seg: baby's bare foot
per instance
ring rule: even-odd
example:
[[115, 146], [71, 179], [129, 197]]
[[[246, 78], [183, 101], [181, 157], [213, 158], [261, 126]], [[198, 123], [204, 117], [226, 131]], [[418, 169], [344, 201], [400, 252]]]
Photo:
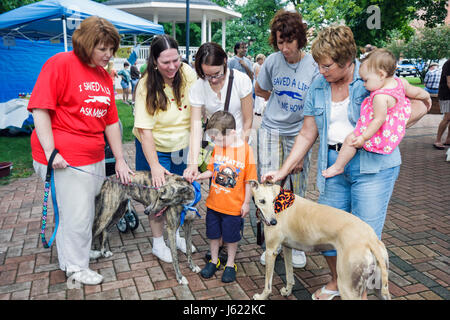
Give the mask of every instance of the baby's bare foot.
[[340, 174], [344, 172], [343, 168], [340, 168], [334, 165], [333, 165], [327, 169], [322, 171], [322, 175], [326, 178], [330, 178]]

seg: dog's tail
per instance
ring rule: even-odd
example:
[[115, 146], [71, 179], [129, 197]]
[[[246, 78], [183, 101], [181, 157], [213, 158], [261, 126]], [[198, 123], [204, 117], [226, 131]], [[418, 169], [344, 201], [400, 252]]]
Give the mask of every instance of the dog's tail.
[[372, 253], [375, 257], [378, 263], [378, 265], [381, 271], [381, 290], [377, 290], [380, 294], [380, 298], [385, 300], [389, 300], [391, 299], [388, 286], [388, 274], [389, 264], [388, 255], [385, 247], [382, 241], [377, 239], [378, 246], [374, 246], [372, 241], [369, 245], [370, 249]]

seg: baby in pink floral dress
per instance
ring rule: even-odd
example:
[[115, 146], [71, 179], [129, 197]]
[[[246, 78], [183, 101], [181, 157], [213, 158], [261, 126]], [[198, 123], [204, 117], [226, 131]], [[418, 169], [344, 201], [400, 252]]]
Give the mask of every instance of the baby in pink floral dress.
[[358, 148], [363, 147], [366, 151], [382, 154], [390, 154], [399, 144], [405, 133], [406, 125], [411, 113], [410, 101], [407, 97], [422, 100], [425, 104], [429, 103], [430, 96], [425, 90], [411, 85], [404, 79], [394, 78], [396, 67], [396, 60], [394, 55], [386, 49], [377, 49], [369, 54], [363, 61], [360, 67], [359, 72], [365, 87], [372, 93], [362, 102], [360, 116], [354, 131], [346, 137], [335, 163], [322, 172], [323, 176], [329, 178], [337, 175], [343, 172], [346, 165], [354, 156]]

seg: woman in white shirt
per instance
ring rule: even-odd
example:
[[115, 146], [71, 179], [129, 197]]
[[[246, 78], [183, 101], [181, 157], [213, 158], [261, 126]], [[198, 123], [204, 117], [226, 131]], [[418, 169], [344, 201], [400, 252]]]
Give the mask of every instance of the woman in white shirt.
[[[211, 116], [215, 111], [224, 110], [226, 95], [228, 87], [230, 70], [227, 66], [227, 56], [224, 50], [216, 43], [209, 42], [203, 44], [199, 49], [195, 58], [195, 69], [199, 78], [192, 86], [189, 93], [189, 97], [191, 106], [191, 118], [190, 149], [188, 159], [188, 165], [183, 175], [185, 179], [191, 182], [195, 179], [198, 174], [198, 157], [200, 150], [200, 145], [202, 138], [202, 107], [204, 107], [206, 112], [207, 117]], [[244, 137], [247, 142], [252, 128], [253, 114], [252, 82], [247, 75], [237, 70], [233, 70], [234, 75], [228, 111], [235, 117], [237, 131]]]

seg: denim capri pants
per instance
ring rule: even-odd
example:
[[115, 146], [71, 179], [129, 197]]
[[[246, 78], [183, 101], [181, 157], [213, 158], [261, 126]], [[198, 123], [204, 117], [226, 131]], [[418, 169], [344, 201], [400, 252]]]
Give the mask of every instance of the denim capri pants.
[[[187, 166], [187, 160], [188, 148], [187, 148], [172, 152], [157, 152], [158, 160], [161, 165], [167, 170], [172, 173], [177, 174], [182, 176], [184, 171]], [[135, 159], [135, 166], [137, 171], [150, 171], [150, 167], [146, 159], [143, 151], [142, 146], [138, 139], [135, 139], [136, 154]]]
[[[320, 195], [318, 202], [336, 208], [349, 212], [356, 216], [371, 226], [374, 230], [380, 240], [384, 224], [388, 205], [400, 170], [400, 166], [390, 168], [382, 170], [377, 173], [368, 174], [366, 173], [360, 173], [360, 156], [358, 151], [353, 158], [346, 166], [343, 173], [334, 177], [326, 179], [324, 193]], [[328, 166], [334, 164], [339, 153], [334, 150], [328, 150]], [[321, 252], [326, 256], [336, 256], [335, 250]]]

